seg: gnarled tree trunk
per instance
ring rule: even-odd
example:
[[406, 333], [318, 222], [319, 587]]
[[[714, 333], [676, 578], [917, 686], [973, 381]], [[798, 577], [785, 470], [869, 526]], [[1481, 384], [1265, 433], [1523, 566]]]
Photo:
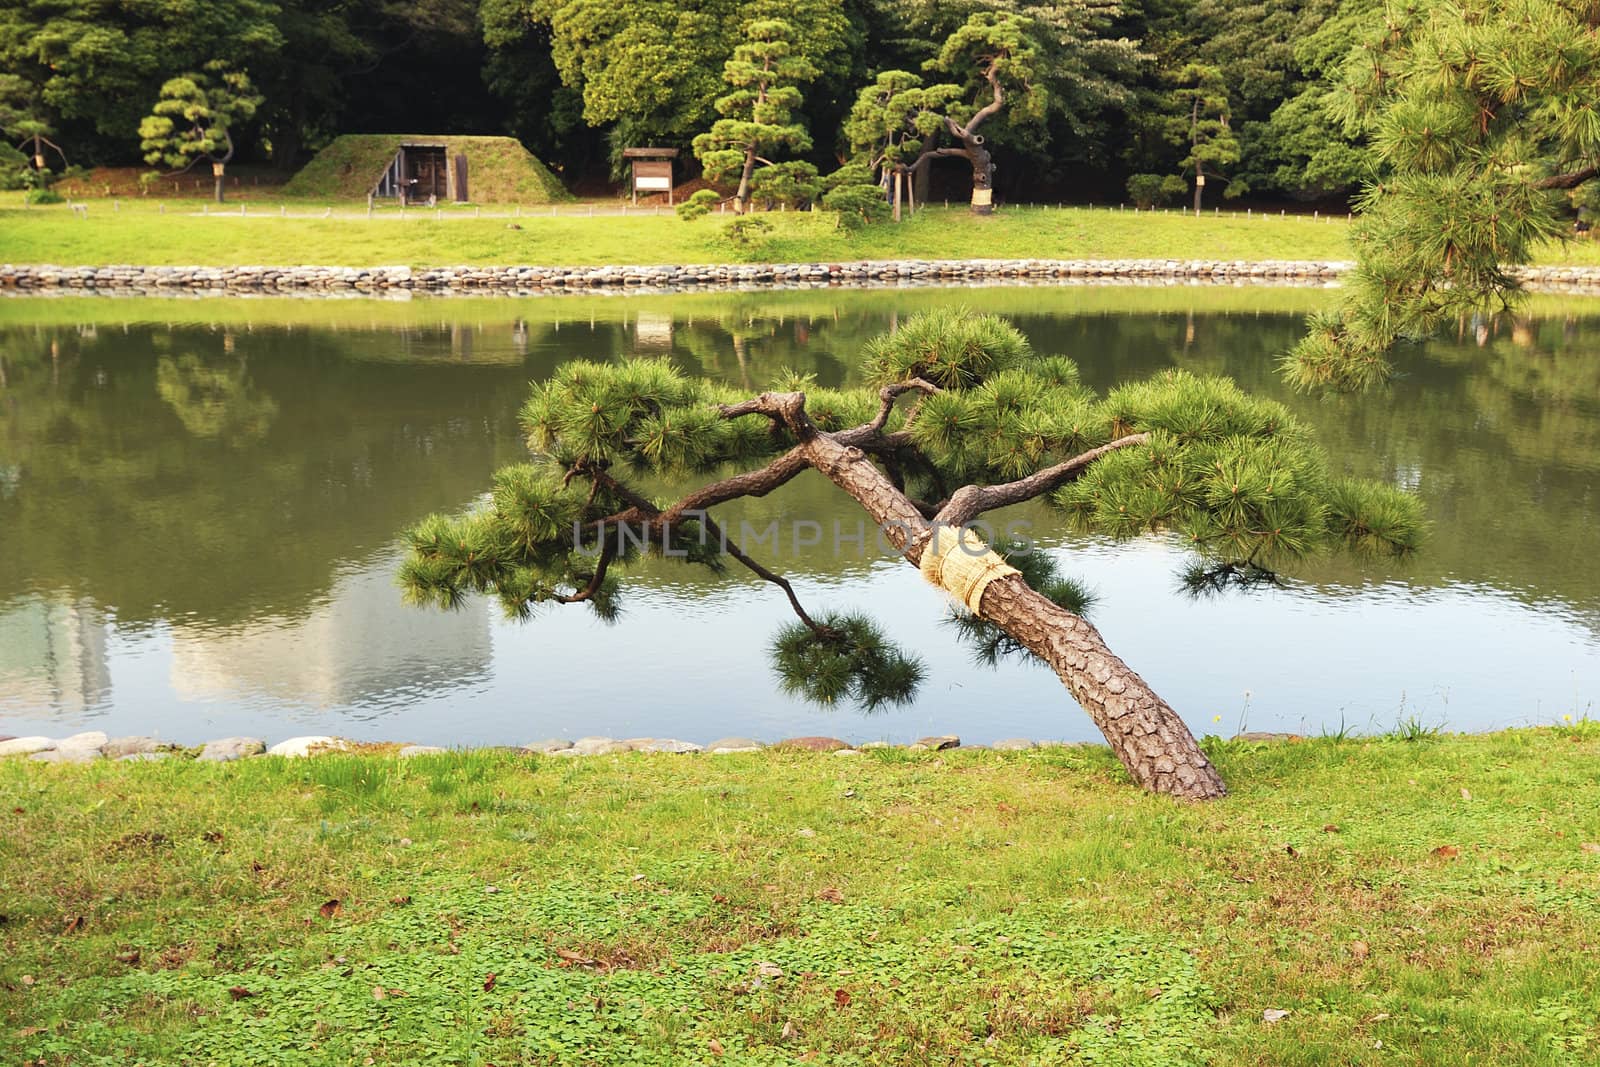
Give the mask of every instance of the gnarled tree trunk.
[[[1227, 794], [1225, 784], [1177, 713], [1107, 646], [1095, 627], [1032, 589], [1019, 574], [991, 581], [982, 592], [977, 614], [996, 625], [1051, 667], [1077, 702], [1087, 711], [1134, 780], [1151, 791], [1191, 799], [1213, 799]], [[934, 532], [933, 524], [853, 441], [869, 441], [854, 431], [841, 435], [820, 432], [805, 413], [803, 394], [765, 394], [746, 408], [780, 419], [801, 438], [798, 455], [850, 495], [867, 511], [910, 563], [918, 566]], [[971, 497], [984, 491], [970, 487], [957, 495], [932, 521], [960, 525], [971, 518]], [[1113, 445], [1082, 457], [1084, 466]]]

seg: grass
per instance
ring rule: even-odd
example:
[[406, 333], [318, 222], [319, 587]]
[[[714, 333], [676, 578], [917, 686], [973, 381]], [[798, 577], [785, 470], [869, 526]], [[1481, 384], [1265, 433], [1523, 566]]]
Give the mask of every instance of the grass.
[[1600, 731], [1583, 724], [1474, 737], [1417, 735], [1262, 745], [1208, 741], [1235, 794], [1210, 806], [1181, 805], [1135, 792], [1103, 749], [834, 756], [618, 757], [560, 760], [490, 752], [399, 761], [389, 756], [61, 767], [11, 760], [0, 765], [0, 1059], [7, 1063], [432, 1064], [673, 1063], [1559, 1064], [1590, 1058], [1599, 1038], [1600, 842]]
[[191, 206], [158, 215], [156, 203], [127, 201], [114, 213], [106, 202], [90, 202], [87, 218], [75, 218], [66, 205], [21, 209], [13, 196], [0, 209], [0, 263], [234, 265], [308, 263], [359, 266], [399, 264], [418, 266], [489, 264], [600, 265], [915, 258], [1085, 258], [1348, 259], [1344, 220], [1208, 218], [1084, 209], [1008, 209], [984, 220], [959, 209], [933, 209], [900, 226], [882, 225], [856, 235], [835, 228], [831, 216], [789, 212], [767, 215], [775, 231], [750, 249], [736, 248], [721, 235], [725, 220], [714, 215], [688, 224], [670, 214], [584, 217], [568, 206], [560, 217], [549, 217], [547, 208], [530, 209], [519, 218], [474, 218], [475, 208], [447, 207], [437, 212], [413, 209], [403, 218], [394, 210], [332, 218], [292, 217], [293, 213], [318, 210], [313, 202], [292, 204], [289, 218], [279, 217], [276, 199], [246, 204], [255, 217], [238, 218], [238, 203], [201, 216]]
[[[1009, 207], [982, 219], [960, 208], [932, 208], [901, 225], [884, 224], [854, 234], [836, 227], [831, 215], [768, 213], [773, 233], [749, 247], [736, 247], [722, 234], [728, 220], [714, 215], [687, 224], [670, 213], [620, 215], [618, 202], [595, 205], [601, 213], [589, 216], [590, 205], [548, 206], [544, 195], [493, 207], [481, 218], [478, 205], [442, 205], [438, 210], [381, 208], [372, 216], [330, 195], [298, 200], [248, 188], [217, 209], [176, 201], [165, 214], [160, 199], [124, 198], [114, 211], [110, 200], [89, 200], [87, 217], [75, 217], [68, 204], [22, 208], [19, 193], [0, 193], [0, 263], [76, 265], [406, 265], [415, 266], [522, 264], [585, 266], [640, 264], [834, 261], [860, 259], [1072, 258], [1094, 259], [1348, 260], [1347, 221], [1337, 217], [1238, 215], [1203, 216], [1081, 208]], [[1534, 259], [1544, 265], [1600, 265], [1600, 241], [1576, 240], [1547, 248]], [[310, 175], [307, 188], [329, 186], [332, 177]]]

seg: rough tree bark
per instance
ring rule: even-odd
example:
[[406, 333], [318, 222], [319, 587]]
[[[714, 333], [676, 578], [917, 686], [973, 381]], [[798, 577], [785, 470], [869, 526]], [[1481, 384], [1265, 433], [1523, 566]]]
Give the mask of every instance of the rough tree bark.
[[[1227, 794], [1225, 784], [1177, 713], [1107, 646], [1095, 627], [1033, 590], [1019, 574], [992, 581], [983, 592], [978, 612], [1048, 664], [1104, 734], [1107, 741], [1135, 781], [1151, 791], [1191, 799], [1213, 799]], [[958, 491], [930, 519], [871, 459], [869, 453], [893, 441], [881, 432], [894, 397], [907, 388], [888, 387], [883, 393], [884, 409], [873, 424], [836, 434], [821, 432], [806, 415], [804, 393], [771, 393], [722, 409], [725, 417], [759, 414], [782, 423], [800, 443], [763, 472], [762, 492], [790, 479], [804, 467], [814, 468], [854, 498], [873, 518], [909, 563], [918, 566], [936, 525], [961, 526], [986, 511], [1033, 498], [1073, 478], [1106, 452], [1144, 442], [1144, 434], [1131, 435], [1015, 482], [999, 486], [968, 486]]]

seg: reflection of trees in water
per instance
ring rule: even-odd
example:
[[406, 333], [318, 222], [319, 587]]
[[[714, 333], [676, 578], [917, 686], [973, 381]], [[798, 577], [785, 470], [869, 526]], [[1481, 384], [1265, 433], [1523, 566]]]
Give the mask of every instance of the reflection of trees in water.
[[[465, 506], [493, 467], [523, 454], [514, 416], [530, 379], [543, 379], [561, 360], [659, 353], [686, 371], [760, 390], [790, 368], [834, 386], [855, 380], [859, 348], [900, 313], [944, 301], [1010, 313], [1042, 353], [1072, 356], [1097, 390], [1172, 366], [1224, 376], [1288, 403], [1347, 472], [1411, 485], [1424, 496], [1435, 530], [1416, 563], [1394, 575], [1426, 587], [1467, 580], [1493, 585], [1530, 601], [1563, 600], [1585, 613], [1600, 611], [1600, 319], [1545, 300], [1525, 323], [1493, 323], [1481, 348], [1470, 330], [1405, 357], [1407, 375], [1382, 392], [1330, 400], [1293, 395], [1279, 381], [1274, 361], [1304, 329], [1300, 311], [1211, 310], [1246, 299], [1234, 291], [1022, 289], [966, 292], [831, 292], [579, 300], [448, 302], [389, 310], [356, 324], [185, 326], [0, 327], [0, 530], [24, 549], [0, 556], [0, 597], [27, 588], [84, 589], [139, 621], [179, 610], [239, 619], [263, 603], [291, 613], [326, 592], [339, 561], [376, 548], [426, 511]], [[800, 484], [753, 507], [751, 520], [853, 516], [824, 488]], [[1370, 570], [1330, 561], [1303, 572], [1312, 581], [1340, 587], [1382, 580]], [[860, 573], [863, 561], [810, 552], [800, 572], [842, 579]], [[238, 314], [231, 304], [184, 308], [187, 315]], [[1271, 309], [1289, 296], [1265, 290], [1248, 297]], [[380, 324], [401, 311], [410, 318], [393, 330]], [[251, 404], [276, 407], [265, 426]]]
[[[384, 345], [384, 335], [260, 329], [238, 333], [231, 353], [224, 338], [203, 327], [130, 327], [127, 332], [80, 338], [74, 330], [54, 330], [58, 356], [22, 359], [9, 357], [38, 347], [28, 331], [0, 331], [11, 374], [0, 398], [0, 471], [6, 471], [0, 518], [8, 551], [0, 555], [0, 598], [30, 591], [92, 596], [129, 625], [184, 615], [201, 622], [234, 622], [266, 611], [302, 615], [327, 589], [344, 561], [370, 556], [420, 513], [469, 501], [489, 470], [522, 454], [513, 414], [525, 394], [526, 374], [517, 362], [469, 369], [430, 363], [398, 366], [351, 358], [352, 351]], [[250, 374], [235, 373], [247, 358]]]
[[245, 362], [242, 358], [229, 365], [210, 365], [193, 352], [159, 358], [156, 370], [156, 388], [159, 395], [172, 408], [187, 431], [196, 437], [218, 439], [230, 444], [256, 440], [264, 436], [278, 412], [277, 404], [270, 398], [258, 394], [251, 383]]

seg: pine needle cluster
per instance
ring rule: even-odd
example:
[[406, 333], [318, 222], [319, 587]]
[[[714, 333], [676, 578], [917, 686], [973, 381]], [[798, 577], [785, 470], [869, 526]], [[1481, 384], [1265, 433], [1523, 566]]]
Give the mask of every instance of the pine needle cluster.
[[1353, 51], [1333, 103], [1348, 132], [1368, 136], [1378, 171], [1357, 202], [1361, 215], [1352, 235], [1358, 260], [1339, 311], [1312, 319], [1307, 336], [1283, 359], [1286, 376], [1300, 388], [1358, 389], [1386, 380], [1393, 372], [1388, 353], [1398, 340], [1423, 340], [1443, 326], [1504, 313], [1520, 292], [1507, 266], [1527, 262], [1540, 244], [1567, 234], [1568, 197], [1594, 180], [1600, 167], [1600, 8], [1584, 0], [1412, 0], [1388, 7], [1381, 37]]

